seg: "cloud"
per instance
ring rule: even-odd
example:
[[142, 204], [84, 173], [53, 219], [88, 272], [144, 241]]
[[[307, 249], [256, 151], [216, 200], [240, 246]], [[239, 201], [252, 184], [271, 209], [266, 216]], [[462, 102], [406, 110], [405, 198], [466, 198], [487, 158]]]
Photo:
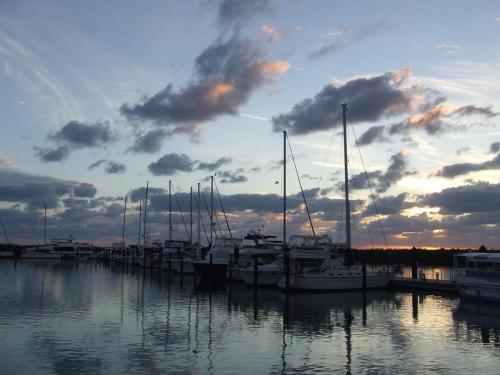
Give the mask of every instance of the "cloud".
[[93, 198], [97, 192], [97, 190], [94, 185], [93, 185], [89, 183], [82, 183], [77, 186], [74, 187], [73, 192], [76, 197], [78, 197]]
[[220, 158], [214, 162], [210, 163], [204, 162], [199, 162], [198, 167], [198, 169], [210, 171], [213, 171], [218, 169], [222, 166], [228, 164], [232, 162], [232, 158], [224, 157]]
[[498, 113], [492, 111], [491, 106], [484, 107], [480, 107], [472, 105], [468, 105], [459, 108], [453, 111], [452, 115], [462, 116], [466, 116], [479, 115], [484, 116], [490, 118], [494, 117], [498, 115]]
[[69, 148], [65, 146], [59, 146], [54, 148], [46, 148], [36, 147], [34, 148], [35, 152], [35, 156], [39, 158], [43, 163], [52, 162], [59, 162], [63, 161], [67, 159], [70, 153]]
[[448, 178], [453, 178], [458, 176], [467, 174], [473, 172], [485, 170], [495, 170], [500, 169], [500, 153], [497, 156], [490, 160], [486, 161], [482, 163], [459, 163], [445, 166], [434, 174], [436, 176]]
[[219, 23], [224, 27], [241, 27], [245, 22], [254, 17], [261, 14], [272, 14], [275, 9], [274, 1], [270, 0], [247, 0], [243, 1], [239, 0], [219, 0], [218, 15]]
[[[408, 163], [407, 157], [402, 150], [390, 157], [390, 164], [385, 172], [377, 171], [362, 173], [352, 176], [350, 180], [353, 187], [358, 190], [369, 188], [368, 181], [370, 181], [370, 185], [379, 193], [384, 193], [392, 186], [404, 177], [413, 173], [407, 171]], [[340, 183], [338, 188], [343, 189], [343, 183]]]
[[136, 153], [149, 153], [153, 154], [161, 150], [162, 143], [164, 139], [168, 134], [167, 132], [161, 129], [157, 129], [155, 130], [151, 130], [144, 134], [139, 135], [135, 140], [133, 146], [129, 150]]
[[237, 115], [238, 107], [245, 103], [250, 95], [254, 90], [267, 82], [271, 82], [273, 78], [289, 69], [289, 63], [282, 61], [263, 61], [264, 52], [249, 40], [242, 39], [235, 35], [229, 39], [225, 41], [220, 38], [201, 53], [195, 61], [195, 77], [187, 86], [175, 92], [172, 84], [151, 97], [147, 97], [141, 102], [133, 105], [125, 104], [121, 107], [121, 113], [131, 120], [150, 121], [157, 125], [188, 124], [210, 121], [221, 115]]
[[491, 144], [489, 149], [491, 153], [498, 153], [500, 150], [500, 141], [496, 142], [495, 142]]
[[93, 170], [103, 165], [106, 167], [104, 169], [106, 173], [111, 174], [120, 174], [125, 172], [126, 170], [126, 165], [112, 161], [108, 161], [107, 159], [101, 159], [91, 164], [88, 168], [89, 170]]
[[194, 170], [195, 161], [191, 160], [189, 156], [185, 154], [169, 153], [171, 154], [166, 154], [160, 158], [155, 162], [149, 164], [148, 168], [151, 173], [157, 176], [168, 175], [173, 175], [179, 172], [189, 172]]
[[386, 215], [399, 213], [403, 209], [407, 207], [406, 198], [408, 193], [402, 193], [396, 196], [381, 197], [377, 198], [375, 204], [373, 202], [369, 204], [363, 212], [365, 216], [370, 216], [377, 215], [377, 213], [381, 215]]
[[437, 134], [445, 130], [445, 126], [442, 120], [449, 112], [449, 106], [441, 104], [430, 109], [424, 113], [411, 115], [408, 119], [400, 123], [392, 125], [389, 129], [390, 135], [407, 132], [411, 130], [424, 130], [431, 135]]
[[63, 142], [69, 145], [79, 148], [85, 148], [100, 147], [106, 144], [114, 141], [116, 137], [114, 136], [108, 123], [106, 122], [98, 122], [94, 124], [87, 124], [75, 121], [70, 121], [54, 134], [49, 134], [49, 138], [56, 141]]
[[276, 27], [266, 25], [262, 25], [260, 30], [270, 38], [271, 40], [276, 41], [280, 41], [282, 37], [280, 32], [279, 31]]
[[308, 59], [311, 60], [322, 58], [327, 56], [341, 49], [359, 42], [371, 36], [375, 35], [379, 32], [387, 29], [388, 25], [383, 20], [377, 23], [365, 26], [359, 29], [345, 29], [331, 33], [321, 35], [330, 37], [334, 36], [338, 38], [333, 43], [320, 44], [314, 51], [310, 53]]
[[434, 47], [439, 49], [443, 49], [446, 53], [451, 54], [455, 54], [455, 53], [464, 51], [464, 48], [461, 46], [452, 44], [442, 43], [436, 43], [438, 44], [434, 44]]
[[106, 166], [105, 169], [106, 173], [111, 174], [121, 174], [125, 172], [126, 170], [126, 166], [123, 164], [111, 161], [109, 161]]
[[107, 161], [106, 159], [101, 159], [91, 164], [88, 168], [89, 170], [93, 170], [93, 169], [97, 168]]
[[493, 184], [486, 182], [480, 182], [472, 184], [444, 189], [440, 192], [420, 196], [417, 202], [421, 205], [435, 207], [439, 207], [441, 213], [447, 215], [458, 215], [466, 213], [485, 212], [491, 212], [500, 211], [500, 184]]
[[56, 208], [59, 198], [71, 192], [71, 187], [63, 183], [59, 182], [59, 183], [54, 182], [52, 183], [26, 183], [22, 185], [12, 186], [0, 186], [0, 201], [7, 202], [11, 202], [26, 203], [34, 208], [42, 209], [45, 201], [48, 208]]
[[341, 126], [342, 115], [340, 108], [341, 103], [347, 100], [352, 103], [350, 106], [352, 121], [375, 121], [383, 117], [388, 117], [401, 114], [411, 109], [413, 104], [411, 96], [412, 92], [406, 90], [401, 87], [406, 78], [412, 74], [409, 68], [404, 69], [369, 78], [362, 78], [354, 79], [338, 87], [331, 85], [327, 85], [311, 99], [306, 99], [295, 105], [289, 113], [281, 114], [272, 118], [274, 131], [288, 130], [294, 134], [305, 134]]
[[384, 135], [384, 126], [372, 126], [359, 137], [358, 144], [359, 146], [363, 146], [368, 145], [374, 142], [379, 142], [386, 141], [387, 139]]
[[239, 183], [248, 181], [248, 178], [243, 174], [244, 170], [240, 168], [235, 171], [221, 171], [217, 173], [217, 177], [219, 178], [221, 183]]

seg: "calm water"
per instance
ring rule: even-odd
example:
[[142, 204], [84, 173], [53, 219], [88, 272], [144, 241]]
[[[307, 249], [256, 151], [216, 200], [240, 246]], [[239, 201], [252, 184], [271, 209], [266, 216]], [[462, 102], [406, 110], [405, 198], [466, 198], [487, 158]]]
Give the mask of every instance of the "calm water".
[[64, 374], [123, 373], [248, 374], [307, 373], [352, 373], [389, 374], [460, 373], [497, 374], [500, 367], [500, 305], [480, 305], [460, 302], [458, 298], [409, 293], [380, 291], [368, 293], [364, 302], [362, 293], [336, 294], [291, 295], [287, 303], [280, 291], [268, 290], [255, 292], [240, 286], [233, 286], [231, 293], [220, 291], [207, 292], [196, 288], [192, 277], [168, 279], [167, 275], [122, 272], [121, 267], [111, 268], [98, 263], [57, 263], [0, 261], [0, 373], [8, 374], [60, 373]]

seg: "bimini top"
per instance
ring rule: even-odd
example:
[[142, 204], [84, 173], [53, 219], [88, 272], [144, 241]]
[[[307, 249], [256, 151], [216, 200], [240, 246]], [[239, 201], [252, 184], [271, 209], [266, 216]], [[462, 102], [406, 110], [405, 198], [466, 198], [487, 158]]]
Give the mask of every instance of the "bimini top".
[[476, 253], [471, 252], [469, 253], [461, 253], [454, 256], [458, 257], [462, 257], [466, 259], [467, 261], [486, 262], [493, 262], [500, 263], [500, 253]]

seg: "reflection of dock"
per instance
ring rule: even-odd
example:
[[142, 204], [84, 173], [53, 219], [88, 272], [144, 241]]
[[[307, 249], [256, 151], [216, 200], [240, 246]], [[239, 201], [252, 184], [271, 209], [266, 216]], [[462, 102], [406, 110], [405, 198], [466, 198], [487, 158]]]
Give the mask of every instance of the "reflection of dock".
[[430, 291], [439, 292], [458, 293], [458, 289], [453, 281], [449, 280], [418, 279], [402, 277], [396, 277], [391, 280], [390, 286], [397, 289], [412, 289]]

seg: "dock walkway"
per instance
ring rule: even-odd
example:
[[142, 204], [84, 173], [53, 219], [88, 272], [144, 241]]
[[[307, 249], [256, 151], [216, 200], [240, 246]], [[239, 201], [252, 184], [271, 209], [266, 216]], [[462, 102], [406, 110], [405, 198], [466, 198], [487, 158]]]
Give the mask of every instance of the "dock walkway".
[[395, 288], [410, 289], [415, 289], [431, 291], [442, 292], [458, 293], [458, 289], [453, 281], [449, 280], [421, 279], [423, 278], [416, 279], [403, 277], [396, 277], [390, 281], [390, 286]]

